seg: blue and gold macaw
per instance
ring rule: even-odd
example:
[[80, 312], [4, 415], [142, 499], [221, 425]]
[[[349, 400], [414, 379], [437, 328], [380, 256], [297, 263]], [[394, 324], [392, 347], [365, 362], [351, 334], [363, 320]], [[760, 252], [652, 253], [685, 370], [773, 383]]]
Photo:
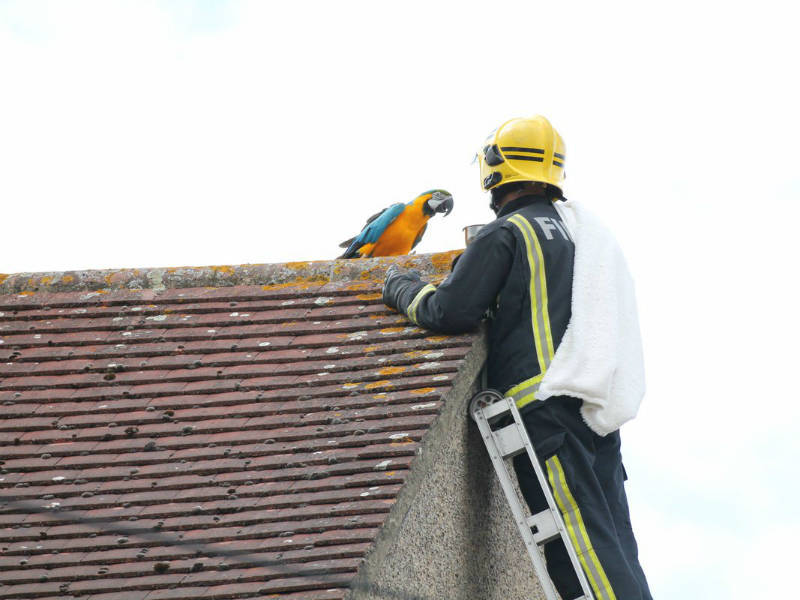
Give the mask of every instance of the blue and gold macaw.
[[453, 196], [445, 190], [428, 190], [407, 204], [397, 203], [370, 217], [361, 232], [355, 237], [341, 243], [340, 247], [347, 249], [339, 258], [359, 258], [403, 255], [407, 254], [418, 244], [426, 230], [428, 220], [437, 213], [449, 214], [453, 208]]

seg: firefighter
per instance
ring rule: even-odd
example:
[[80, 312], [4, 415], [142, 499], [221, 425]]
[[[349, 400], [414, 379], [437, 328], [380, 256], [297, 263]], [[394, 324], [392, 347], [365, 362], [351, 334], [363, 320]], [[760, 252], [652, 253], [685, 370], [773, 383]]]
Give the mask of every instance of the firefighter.
[[[388, 270], [383, 290], [384, 303], [406, 314], [417, 325], [443, 333], [460, 333], [474, 330], [488, 313], [488, 386], [514, 398], [555, 496], [596, 600], [651, 600], [650, 590], [639, 562], [623, 482], [627, 478], [621, 459], [619, 430], [599, 433], [590, 427], [581, 412], [582, 400], [569, 396], [553, 396], [541, 401], [536, 393], [571, 320], [575, 246], [573, 235], [555, 204], [564, 199], [562, 191], [566, 153], [563, 140], [545, 117], [538, 116], [508, 120], [489, 136], [478, 154], [482, 188], [490, 193], [495, 220], [482, 228], [463, 254], [445, 281], [436, 287], [422, 280], [416, 271], [402, 272], [394, 266]], [[562, 541], [556, 540], [544, 546], [548, 571], [560, 595], [567, 600], [583, 595]], [[533, 514], [548, 507], [526, 453], [513, 459], [521, 490]]]

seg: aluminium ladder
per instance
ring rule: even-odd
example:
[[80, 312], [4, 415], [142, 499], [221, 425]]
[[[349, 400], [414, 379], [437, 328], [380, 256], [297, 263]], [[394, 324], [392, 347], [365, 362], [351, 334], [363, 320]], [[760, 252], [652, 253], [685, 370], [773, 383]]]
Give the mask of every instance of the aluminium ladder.
[[[595, 600], [591, 590], [545, 476], [513, 398], [506, 398], [494, 390], [485, 390], [477, 393], [470, 401], [469, 414], [478, 426], [511, 510], [547, 599], [558, 600], [558, 595], [546, 569], [545, 561], [538, 548], [560, 536], [565, 546], [583, 592], [578, 598], [565, 600]], [[511, 480], [505, 460], [513, 457], [526, 451], [548, 504], [548, 508], [534, 515], [528, 516], [519, 499]], [[504, 417], [511, 416], [513, 420], [509, 425]]]

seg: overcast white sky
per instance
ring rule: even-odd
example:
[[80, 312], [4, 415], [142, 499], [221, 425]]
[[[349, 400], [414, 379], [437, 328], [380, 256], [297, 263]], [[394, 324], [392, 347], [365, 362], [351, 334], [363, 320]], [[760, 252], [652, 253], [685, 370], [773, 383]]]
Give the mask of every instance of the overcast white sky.
[[509, 117], [540, 113], [548, 116], [567, 141], [567, 195], [591, 206], [618, 234], [636, 278], [648, 373], [648, 393], [639, 417], [623, 429], [629, 496], [643, 563], [656, 599], [745, 599], [792, 596], [796, 539], [800, 536], [797, 434], [800, 400], [792, 375], [798, 354], [796, 226], [800, 212], [797, 18], [789, 2], [501, 2], [312, 2], [0, 0], [0, 272], [276, 262], [334, 258], [340, 241], [357, 233], [368, 214], [436, 186], [455, 194], [455, 212], [431, 223], [420, 253], [461, 247], [461, 226], [492, 219], [471, 159], [487, 132]]

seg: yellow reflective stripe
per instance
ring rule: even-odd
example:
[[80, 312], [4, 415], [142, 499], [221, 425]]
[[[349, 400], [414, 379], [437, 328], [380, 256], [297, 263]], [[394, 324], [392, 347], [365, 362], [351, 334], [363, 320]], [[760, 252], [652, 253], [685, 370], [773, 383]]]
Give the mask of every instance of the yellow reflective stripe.
[[[538, 386], [542, 379], [543, 375], [541, 373], [533, 377], [526, 380], [509, 389], [504, 396], [509, 397], [514, 397], [517, 408], [521, 408], [526, 405], [535, 400], [535, 393], [538, 389]], [[530, 389], [529, 393], [520, 396], [520, 393], [525, 391]]]
[[426, 284], [416, 295], [409, 306], [406, 312], [409, 319], [416, 324], [418, 325], [416, 313], [417, 308], [421, 300], [427, 295], [435, 291], [437, 289], [431, 284]]
[[546, 339], [548, 359], [547, 364], [552, 361], [554, 354], [554, 349], [549, 318], [548, 298], [543, 254], [538, 237], [530, 222], [519, 215], [520, 219], [534, 245], [538, 260], [539, 269], [537, 274], [540, 280], [541, 297], [539, 298], [541, 306], [542, 316], [544, 323], [545, 335]]
[[[505, 395], [514, 396], [517, 407], [521, 408], [534, 400], [539, 382], [546, 372], [555, 354], [549, 316], [549, 309], [544, 258], [541, 246], [534, 228], [529, 221], [518, 213], [509, 218], [509, 222], [515, 225], [520, 231], [525, 243], [530, 273], [529, 291], [531, 307], [531, 317], [535, 349], [540, 369], [540, 375], [538, 381], [528, 380], [516, 386]], [[533, 386], [529, 393], [520, 396], [519, 392], [525, 387]]]
[[536, 400], [535, 395], [535, 390], [530, 393], [516, 400], [516, 405], [519, 410], [528, 404]]
[[579, 508], [567, 484], [563, 468], [557, 456], [551, 456], [546, 463], [550, 485], [576, 552], [597, 600], [616, 600], [615, 594], [591, 543]]
[[535, 346], [541, 374], [546, 371], [546, 365], [543, 346], [539, 326], [539, 317], [538, 312], [540, 303], [536, 289], [536, 285], [535, 278], [537, 274], [536, 264], [532, 248], [532, 243], [526, 230], [523, 224], [524, 220], [520, 215], [515, 215], [509, 218], [509, 222], [513, 223], [521, 232], [526, 245], [529, 267], [531, 272], [529, 293], [530, 295], [531, 315]]

